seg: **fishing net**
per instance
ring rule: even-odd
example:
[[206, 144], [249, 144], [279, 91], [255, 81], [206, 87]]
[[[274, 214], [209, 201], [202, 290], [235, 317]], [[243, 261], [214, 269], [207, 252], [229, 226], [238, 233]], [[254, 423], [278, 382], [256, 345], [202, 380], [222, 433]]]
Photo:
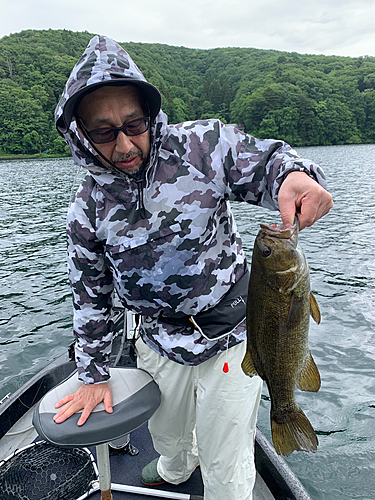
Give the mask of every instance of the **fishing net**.
[[93, 463], [92, 456], [88, 450], [77, 448], [68, 449], [55, 447], [43, 441], [36, 443], [21, 450], [0, 464], [0, 500], [73, 500], [79, 498], [90, 490], [91, 482], [97, 478]]

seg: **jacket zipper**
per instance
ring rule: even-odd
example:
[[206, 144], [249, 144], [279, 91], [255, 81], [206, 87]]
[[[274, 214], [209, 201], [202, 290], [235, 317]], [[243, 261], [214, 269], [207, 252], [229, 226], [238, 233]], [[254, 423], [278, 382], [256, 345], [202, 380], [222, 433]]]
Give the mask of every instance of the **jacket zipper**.
[[146, 210], [144, 204], [144, 190], [143, 192], [144, 186], [144, 179], [140, 179], [136, 181], [138, 192], [138, 208], [140, 215], [141, 218], [144, 219], [146, 218]]

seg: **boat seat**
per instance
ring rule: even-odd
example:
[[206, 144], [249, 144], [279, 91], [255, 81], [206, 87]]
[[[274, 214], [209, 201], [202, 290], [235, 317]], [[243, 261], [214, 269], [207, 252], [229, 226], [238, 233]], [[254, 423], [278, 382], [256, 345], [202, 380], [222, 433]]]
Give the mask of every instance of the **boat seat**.
[[151, 417], [160, 404], [160, 391], [156, 383], [148, 373], [136, 368], [110, 368], [110, 378], [108, 382], [112, 389], [113, 403], [113, 413], [109, 414], [105, 411], [104, 403], [100, 403], [94, 410], [84, 425], [76, 426], [82, 412], [75, 414], [60, 424], [56, 424], [53, 420], [54, 415], [61, 409], [55, 409], [55, 404], [67, 395], [75, 393], [83, 383], [78, 378], [77, 371], [69, 378], [48, 392], [39, 402], [34, 412], [33, 423], [40, 437], [55, 445], [65, 447], [76, 447], [91, 446], [109, 442], [121, 437], [137, 429]]
[[87, 421], [81, 426], [77, 426], [80, 413], [75, 414], [60, 424], [54, 422], [53, 417], [60, 410], [55, 408], [55, 404], [66, 396], [77, 391], [82, 384], [76, 372], [69, 378], [48, 392], [40, 401], [34, 410], [33, 423], [40, 437], [46, 441], [56, 446], [67, 447], [77, 447], [96, 446], [97, 463], [99, 474], [99, 483], [93, 484], [87, 496], [100, 489], [102, 500], [108, 500], [112, 498], [111, 491], [154, 496], [161, 498], [173, 498], [177, 499], [186, 498], [197, 499], [202, 497], [146, 488], [111, 483], [108, 443], [129, 434], [147, 421], [159, 407], [161, 399], [160, 391], [156, 383], [148, 373], [136, 368], [122, 367], [110, 368], [110, 378], [108, 382], [112, 389], [113, 405], [113, 414], [105, 412], [104, 404], [100, 403], [90, 415]]

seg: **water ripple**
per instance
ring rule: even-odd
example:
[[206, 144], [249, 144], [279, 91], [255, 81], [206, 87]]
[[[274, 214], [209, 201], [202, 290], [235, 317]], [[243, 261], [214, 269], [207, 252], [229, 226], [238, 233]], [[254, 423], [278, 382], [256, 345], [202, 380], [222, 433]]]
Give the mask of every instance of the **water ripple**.
[[[319, 434], [319, 446], [316, 454], [294, 453], [287, 460], [315, 500], [363, 500], [374, 498], [375, 484], [375, 397], [374, 371], [375, 367], [375, 240], [374, 236], [375, 198], [368, 195], [375, 188], [374, 145], [299, 148], [300, 154], [321, 164], [324, 168], [335, 203], [331, 213], [312, 227], [300, 232], [300, 242], [309, 263], [312, 287], [322, 312], [321, 325], [311, 322], [310, 346], [322, 377], [322, 389], [316, 394], [296, 391], [297, 400]], [[72, 309], [65, 264], [65, 219], [71, 187], [76, 170], [70, 159], [58, 160], [0, 162], [0, 195], [3, 221], [0, 231], [2, 250], [0, 261], [0, 368], [2, 375], [0, 383], [0, 397], [15, 390], [31, 376], [64, 351], [72, 340], [71, 325]], [[246, 253], [250, 261], [255, 236], [261, 223], [281, 223], [278, 213], [234, 203], [233, 208]], [[264, 388], [259, 414], [259, 426], [270, 439], [269, 411], [271, 402]]]

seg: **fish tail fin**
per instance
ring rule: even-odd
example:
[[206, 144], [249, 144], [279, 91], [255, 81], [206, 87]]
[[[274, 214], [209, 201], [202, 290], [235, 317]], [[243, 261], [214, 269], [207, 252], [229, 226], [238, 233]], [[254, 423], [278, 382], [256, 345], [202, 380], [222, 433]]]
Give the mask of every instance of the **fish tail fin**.
[[258, 374], [254, 366], [252, 358], [249, 351], [247, 351], [241, 365], [243, 372], [247, 375], [251, 377], [257, 375], [259, 375]]
[[306, 359], [306, 361], [296, 381], [297, 386], [300, 390], [305, 391], [314, 392], [318, 392], [321, 386], [321, 381], [319, 372], [317, 367], [310, 352]]
[[310, 451], [315, 452], [318, 444], [318, 439], [308, 419], [301, 409], [300, 409], [297, 404], [295, 409], [288, 412], [283, 412], [283, 414], [279, 416], [271, 412], [271, 424], [272, 436], [274, 447], [277, 453], [287, 456], [291, 454], [294, 451]]

